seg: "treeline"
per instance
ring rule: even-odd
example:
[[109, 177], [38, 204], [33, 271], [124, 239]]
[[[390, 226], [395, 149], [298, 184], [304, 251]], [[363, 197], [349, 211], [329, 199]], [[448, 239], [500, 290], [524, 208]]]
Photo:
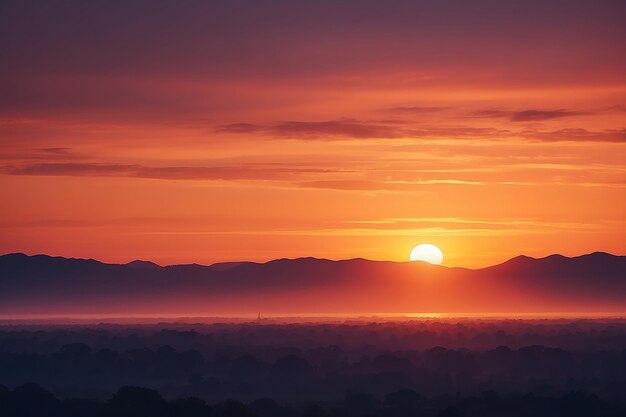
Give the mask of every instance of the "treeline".
[[532, 345], [541, 345], [571, 350], [589, 347], [601, 347], [605, 349], [626, 349], [626, 319], [523, 320], [453, 319], [439, 319], [392, 322], [345, 321], [334, 323], [284, 323], [268, 320], [249, 323], [168, 323], [127, 325], [106, 323], [94, 325], [14, 325], [0, 324], [0, 350], [27, 352], [51, 353], [59, 349], [62, 344], [84, 343], [96, 350], [104, 347], [119, 350], [170, 345], [178, 350], [195, 349], [234, 349], [240, 351], [249, 347], [286, 346], [307, 349], [335, 345], [347, 351], [372, 347], [384, 350], [397, 350], [402, 349], [423, 350], [438, 346], [453, 349], [483, 350], [505, 345], [515, 349]]
[[[29, 407], [50, 400], [46, 410], [56, 410], [63, 416], [81, 415], [67, 407], [85, 407], [85, 415], [106, 416], [116, 405], [125, 404], [140, 394], [173, 416], [184, 415], [184, 408], [199, 407], [195, 415], [310, 416], [436, 416], [440, 413], [488, 416], [557, 415], [567, 409], [570, 416], [587, 409], [587, 415], [609, 415], [626, 403], [626, 324], [623, 320], [433, 321], [392, 323], [260, 323], [185, 324], [175, 323], [132, 325], [123, 324], [40, 326], [8, 325], [0, 328], [0, 385], [6, 386], [0, 416], [24, 415], [19, 404]], [[48, 395], [26, 383], [38, 384], [55, 395]], [[19, 400], [30, 396], [39, 395], [38, 401]]]
[[193, 349], [179, 351], [168, 345], [152, 348], [145, 347], [121, 351], [104, 348], [95, 351], [83, 342], [62, 345], [56, 352], [48, 354], [0, 351], [0, 384], [15, 386], [30, 382], [40, 383], [65, 397], [105, 398], [122, 385], [146, 386], [157, 389], [169, 398], [191, 395], [210, 401], [218, 401], [229, 397], [248, 399], [265, 396], [282, 400], [337, 399], [337, 393], [364, 391], [380, 395], [402, 389], [413, 389], [428, 396], [460, 393], [468, 395], [490, 390], [506, 395], [519, 392], [530, 392], [553, 397], [572, 391], [582, 391], [605, 398], [626, 398], [626, 350], [587, 349], [573, 352], [536, 345], [514, 349], [504, 346], [482, 351], [436, 347], [422, 351], [345, 351], [336, 345], [306, 350], [295, 347], [281, 347], [249, 348], [243, 352], [235, 350], [202, 351]]
[[561, 397], [542, 397], [531, 394], [503, 398], [494, 392], [485, 392], [478, 396], [463, 398], [425, 398], [413, 390], [402, 390], [390, 393], [380, 399], [370, 393], [347, 393], [343, 401], [332, 404], [293, 404], [285, 407], [270, 398], [263, 398], [246, 403], [232, 399], [209, 405], [203, 400], [195, 397], [167, 400], [158, 392], [149, 388], [127, 386], [121, 388], [105, 401], [89, 399], [58, 399], [52, 393], [33, 383], [29, 383], [10, 390], [0, 385], [0, 414], [13, 417], [420, 417], [545, 417], [623, 417], [626, 413], [626, 403], [603, 401], [594, 396], [574, 392]]

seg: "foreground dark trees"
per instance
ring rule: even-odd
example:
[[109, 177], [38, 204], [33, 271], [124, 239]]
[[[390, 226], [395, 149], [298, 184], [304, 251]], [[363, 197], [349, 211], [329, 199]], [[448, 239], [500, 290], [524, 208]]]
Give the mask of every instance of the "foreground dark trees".
[[231, 399], [211, 405], [200, 399], [191, 397], [167, 401], [155, 390], [139, 387], [122, 387], [112, 397], [105, 401], [85, 399], [70, 399], [60, 400], [37, 384], [29, 383], [11, 390], [0, 385], [0, 409], [3, 415], [15, 417], [362, 417], [366, 416], [395, 417], [433, 416], [442, 417], [498, 416], [503, 417], [559, 417], [583, 417], [594, 416], [617, 417], [626, 415], [626, 403], [601, 401], [596, 396], [579, 393], [571, 393], [559, 398], [540, 397], [532, 394], [502, 398], [496, 392], [484, 392], [481, 396], [456, 399], [453, 405], [438, 408], [435, 401], [425, 399], [412, 390], [405, 390], [389, 393], [382, 402], [372, 395], [364, 392], [348, 393], [342, 403], [327, 406], [304, 404], [295, 404], [287, 407], [277, 404], [273, 399], [265, 398], [246, 403]]
[[169, 323], [137, 325], [110, 324], [92, 325], [0, 325], [0, 416], [172, 417], [181, 416], [319, 417], [492, 416], [626, 416], [626, 323], [622, 320], [552, 320], [459, 321], [433, 320], [399, 322], [281, 323], [277, 322], [202, 324]]

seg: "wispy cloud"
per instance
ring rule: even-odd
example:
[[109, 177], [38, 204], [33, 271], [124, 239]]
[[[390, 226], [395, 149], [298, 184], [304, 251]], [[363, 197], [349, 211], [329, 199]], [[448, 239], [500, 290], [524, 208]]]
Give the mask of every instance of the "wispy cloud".
[[313, 188], [322, 189], [341, 190], [368, 191], [375, 191], [388, 190], [390, 189], [389, 185], [384, 182], [363, 180], [321, 180], [317, 181], [310, 181], [300, 182], [295, 185], [305, 188]]
[[27, 149], [8, 153], [0, 152], [0, 161], [37, 161], [41, 160], [48, 161], [59, 161], [76, 160], [82, 158], [74, 152], [70, 147], [51, 147], [49, 148], [43, 148]]
[[361, 228], [384, 229], [400, 229], [422, 227], [428, 228], [437, 226], [445, 228], [456, 228], [460, 227], [467, 228], [496, 229], [525, 228], [544, 228], [569, 230], [573, 229], [586, 230], [594, 230], [599, 227], [597, 224], [591, 223], [559, 221], [549, 221], [537, 218], [506, 218], [495, 220], [476, 218], [440, 217], [426, 217], [422, 218], [388, 218], [368, 220], [354, 220], [346, 222], [348, 224], [357, 225]]
[[360, 180], [347, 180], [342, 179], [338, 180], [330, 180], [308, 181], [301, 182], [294, 184], [300, 187], [348, 191], [428, 191], [424, 186], [443, 185], [480, 185], [484, 183], [477, 181], [467, 181], [455, 179], [436, 179], [409, 181], [382, 181]]
[[52, 147], [48, 148], [39, 148], [35, 150], [37, 151], [48, 154], [55, 155], [67, 155], [71, 152], [71, 148], [65, 147]]
[[340, 120], [316, 121], [312, 122], [304, 121], [287, 121], [274, 124], [264, 125], [244, 123], [239, 123], [224, 125], [217, 128], [218, 132], [237, 133], [256, 133], [261, 132], [281, 137], [314, 138], [319, 139], [340, 137], [357, 138], [399, 138], [408, 136], [408, 132], [404, 129], [395, 125], [359, 121], [355, 119], [338, 119]]
[[532, 109], [515, 111], [499, 109], [486, 109], [477, 111], [472, 114], [473, 117], [486, 118], [501, 118], [508, 119], [513, 122], [527, 122], [542, 121], [570, 117], [588, 115], [593, 114], [589, 112], [574, 111], [565, 109]]
[[558, 109], [560, 110], [528, 110], [513, 112], [511, 116], [511, 120], [515, 122], [538, 121], [546, 120], [577, 116], [586, 115], [592, 114], [588, 112], [580, 112]]
[[243, 123], [237, 123], [220, 126], [216, 131], [221, 132], [237, 134], [262, 133], [276, 136], [282, 138], [294, 138], [308, 140], [334, 140], [338, 138], [367, 139], [394, 139], [409, 138], [413, 139], [426, 138], [478, 138], [510, 136], [511, 131], [487, 127], [475, 127], [459, 125], [429, 126], [410, 126], [402, 123], [378, 121], [374, 122], [351, 119], [339, 119], [335, 120], [314, 122], [294, 121], [288, 121], [266, 125]]
[[29, 164], [17, 166], [6, 166], [1, 169], [3, 173], [11, 175], [44, 176], [78, 176], [101, 177], [129, 177], [174, 180], [253, 180], [286, 179], [293, 175], [312, 173], [338, 172], [328, 169], [288, 167], [259, 167], [253, 166], [203, 167], [178, 166], [172, 167], [152, 167], [135, 164], [74, 163], [43, 163], [41, 164]]
[[530, 130], [522, 132], [521, 136], [531, 140], [544, 141], [568, 141], [591, 142], [626, 142], [626, 129], [610, 129], [599, 131], [592, 131], [580, 128], [567, 128], [551, 131], [534, 131]]
[[[308, 140], [369, 139], [506, 139], [527, 139], [539, 141], [620, 142], [626, 141], [626, 129], [610, 129], [598, 131], [593, 131], [581, 128], [568, 128], [549, 131], [533, 130], [529, 129], [520, 131], [490, 127], [481, 127], [461, 125], [442, 125], [438, 126], [424, 125], [412, 125], [379, 121], [374, 122], [351, 119], [334, 120], [314, 122], [290, 121], [264, 125], [260, 124], [237, 123], [220, 126], [216, 131], [225, 133], [240, 134], [260, 133], [281, 138]], [[558, 110], [551, 112], [547, 111], [540, 114], [530, 110], [528, 111], [510, 113], [506, 112], [506, 116], [495, 116], [501, 110], [484, 110], [492, 116], [480, 116], [483, 117], [507, 117], [514, 121], [547, 119], [551, 118], [564, 117], [575, 113]]]
[[390, 112], [404, 114], [425, 114], [439, 112], [449, 109], [446, 107], [412, 106], [408, 106], [400, 107], [395, 107], [387, 109]]

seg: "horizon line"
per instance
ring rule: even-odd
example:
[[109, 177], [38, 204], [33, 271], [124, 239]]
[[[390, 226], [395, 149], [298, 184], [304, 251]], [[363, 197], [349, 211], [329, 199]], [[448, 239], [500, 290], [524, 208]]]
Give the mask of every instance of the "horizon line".
[[[480, 312], [476, 313], [466, 312], [432, 312], [422, 313], [414, 312], [396, 313], [372, 312], [338, 313], [323, 312], [309, 313], [270, 313], [262, 315], [259, 320], [256, 312], [220, 314], [160, 314], [156, 313], [132, 314], [100, 314], [96, 313], [78, 314], [0, 314], [0, 326], [13, 322], [36, 321], [69, 321], [73, 320], [87, 324], [99, 323], [97, 324], [120, 324], [120, 322], [107, 323], [106, 320], [128, 321], [126, 324], [136, 324], [130, 320], [141, 320], [143, 324], [209, 324], [221, 323], [231, 321], [254, 323], [278, 321], [297, 321], [312, 320], [320, 322], [327, 320], [347, 320], [362, 321], [383, 320], [390, 321], [435, 320], [474, 320], [478, 319], [489, 320], [550, 320], [573, 319], [601, 319], [622, 320], [626, 319], [626, 311], [620, 312], [605, 312], [601, 311], [583, 312]], [[205, 322], [190, 322], [204, 319]]]
[[559, 257], [569, 259], [575, 259], [587, 256], [596, 255], [607, 255], [615, 257], [622, 257], [626, 256], [603, 251], [594, 251], [578, 255], [570, 256], [563, 255], [559, 253], [554, 253], [540, 257], [534, 257], [522, 254], [514, 256], [498, 263], [476, 268], [472, 268], [460, 266], [448, 266], [441, 264], [432, 264], [425, 261], [405, 261], [383, 260], [377, 260], [360, 257], [341, 259], [335, 259], [323, 258], [312, 256], [303, 256], [291, 258], [276, 258], [265, 261], [249, 261], [245, 260], [235, 261], [220, 261], [209, 264], [191, 263], [183, 263], [162, 265], [154, 261], [142, 259], [134, 259], [125, 263], [108, 262], [93, 258], [86, 258], [56, 255], [51, 255], [44, 253], [37, 253], [30, 255], [24, 252], [13, 252], [1, 254], [0, 257], [4, 257], [14, 255], [22, 255], [28, 257], [34, 257], [41, 256], [51, 258], [59, 258], [69, 260], [95, 261], [107, 265], [113, 265], [128, 266], [134, 262], [150, 263], [160, 268], [164, 268], [182, 266], [197, 266], [209, 268], [219, 265], [232, 264], [250, 264], [263, 265], [279, 261], [315, 260], [333, 262], [364, 261], [368, 262], [404, 264], [417, 263], [434, 267], [440, 267], [452, 269], [480, 270], [505, 264], [516, 259], [524, 259], [541, 260], [553, 257]]

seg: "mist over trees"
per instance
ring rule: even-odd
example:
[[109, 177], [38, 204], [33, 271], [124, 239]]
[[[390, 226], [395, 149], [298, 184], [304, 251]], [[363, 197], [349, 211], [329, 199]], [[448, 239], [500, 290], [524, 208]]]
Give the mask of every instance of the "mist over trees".
[[391, 322], [352, 321], [311, 323], [286, 323], [267, 321], [232, 323], [192, 323], [68, 325], [3, 325], [0, 330], [0, 404], [14, 416], [279, 416], [459, 416], [624, 415], [626, 404], [626, 326], [622, 320], [482, 320], [418, 320]]

